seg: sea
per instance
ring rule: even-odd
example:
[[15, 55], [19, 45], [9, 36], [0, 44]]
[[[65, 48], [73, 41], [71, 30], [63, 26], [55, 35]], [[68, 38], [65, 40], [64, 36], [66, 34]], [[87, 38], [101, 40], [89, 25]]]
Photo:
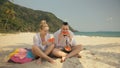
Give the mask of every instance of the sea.
[[120, 32], [74, 32], [75, 35], [86, 36], [94, 36], [107, 37], [120, 37]]

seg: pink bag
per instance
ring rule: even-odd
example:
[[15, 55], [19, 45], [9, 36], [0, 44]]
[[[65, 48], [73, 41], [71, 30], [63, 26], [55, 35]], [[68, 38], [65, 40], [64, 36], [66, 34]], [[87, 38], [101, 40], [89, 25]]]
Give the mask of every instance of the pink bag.
[[23, 48], [19, 48], [18, 50], [20, 51], [13, 56], [15, 56], [20, 58], [21, 59], [25, 58], [27, 54], [27, 50]]
[[11, 59], [13, 62], [20, 63], [24, 63], [32, 61], [32, 59], [30, 58], [24, 57], [26, 58], [20, 59], [19, 57], [13, 56], [12, 55]]
[[32, 61], [32, 58], [28, 58], [27, 55], [27, 50], [24, 48], [19, 48], [17, 53], [12, 56], [11, 56], [10, 60], [11, 60], [16, 63], [24, 63]]

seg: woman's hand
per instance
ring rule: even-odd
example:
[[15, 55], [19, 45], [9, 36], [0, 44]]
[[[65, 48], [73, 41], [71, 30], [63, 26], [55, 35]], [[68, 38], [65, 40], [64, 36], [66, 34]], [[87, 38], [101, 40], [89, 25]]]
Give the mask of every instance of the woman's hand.
[[48, 38], [48, 43], [49, 43], [53, 44], [55, 41], [55, 39], [54, 38], [50, 38], [49, 40]]
[[43, 43], [42, 41], [42, 45], [50, 45], [54, 43], [48, 41], [44, 41]]
[[42, 45], [47, 45], [48, 43], [49, 42], [46, 41], [42, 42]]
[[42, 45], [50, 45], [54, 43], [55, 39], [53, 38], [51, 38], [46, 41], [42, 42]]

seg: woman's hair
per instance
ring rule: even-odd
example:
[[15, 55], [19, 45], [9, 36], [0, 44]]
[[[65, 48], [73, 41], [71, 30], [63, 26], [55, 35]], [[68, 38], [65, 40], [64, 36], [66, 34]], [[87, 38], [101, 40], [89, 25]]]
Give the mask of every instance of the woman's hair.
[[47, 23], [46, 24], [46, 20], [41, 20], [40, 24], [40, 28], [41, 30], [45, 28], [43, 27], [49, 27]]

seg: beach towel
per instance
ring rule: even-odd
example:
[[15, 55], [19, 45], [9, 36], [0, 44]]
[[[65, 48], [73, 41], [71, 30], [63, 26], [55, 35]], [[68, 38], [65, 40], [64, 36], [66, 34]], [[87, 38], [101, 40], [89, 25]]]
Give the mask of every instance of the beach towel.
[[31, 51], [28, 51], [27, 54], [27, 58], [35, 59], [35, 57]]

